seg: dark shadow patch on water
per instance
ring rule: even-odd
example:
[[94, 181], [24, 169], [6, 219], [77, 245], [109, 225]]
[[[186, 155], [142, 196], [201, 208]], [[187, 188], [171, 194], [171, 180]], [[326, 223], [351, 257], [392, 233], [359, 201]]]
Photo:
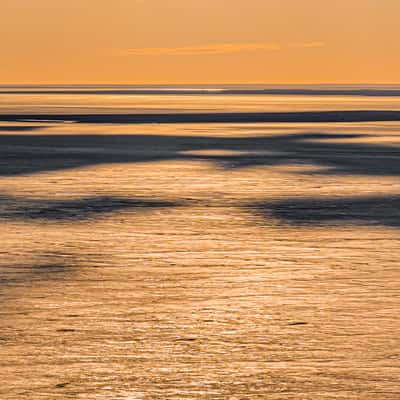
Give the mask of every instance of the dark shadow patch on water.
[[27, 289], [31, 287], [37, 282], [53, 281], [64, 280], [74, 275], [76, 272], [81, 270], [83, 265], [79, 256], [71, 254], [67, 252], [55, 251], [48, 251], [44, 253], [32, 254], [27, 255], [28, 261], [21, 263], [12, 263], [5, 265], [0, 265], [1, 272], [0, 277], [0, 295], [2, 295], [2, 289], [19, 288]]
[[[53, 284], [57, 282], [63, 283], [68, 281], [75, 280], [77, 276], [81, 277], [96, 265], [97, 261], [95, 257], [90, 257], [81, 249], [76, 249], [81, 252], [75, 254], [65, 249], [63, 251], [57, 250], [50, 250], [33, 252], [26, 257], [26, 261], [22, 263], [10, 263], [5, 266], [0, 264], [0, 301], [6, 300], [10, 301], [14, 299], [20, 298], [22, 289], [22, 293], [43, 284]], [[42, 302], [47, 296], [52, 295], [52, 291], [51, 286], [46, 286], [46, 290], [42, 293], [35, 293], [35, 304]], [[105, 255], [99, 254], [96, 257], [101, 260]], [[28, 308], [25, 312], [28, 314], [33, 311]]]
[[298, 226], [329, 225], [370, 225], [374, 226], [378, 225], [382, 226], [400, 228], [400, 195], [383, 195], [381, 196], [359, 196], [339, 198], [296, 198], [273, 202], [256, 203], [249, 206], [250, 210], [259, 214], [268, 219], [273, 218], [277, 219], [282, 223]]
[[27, 220], [62, 221], [77, 221], [94, 219], [105, 215], [129, 209], [138, 212], [155, 209], [179, 206], [177, 203], [159, 200], [121, 198], [104, 196], [70, 200], [41, 200], [18, 197], [6, 196], [4, 195], [0, 197], [0, 220]]
[[47, 126], [8, 126], [4, 125], [6, 126], [0, 126], [0, 132], [23, 132], [34, 131], [44, 129], [49, 127]]
[[319, 174], [361, 175], [376, 176], [400, 176], [400, 147], [392, 145], [349, 142], [349, 139], [364, 138], [368, 135], [350, 134], [335, 134], [314, 132], [302, 133], [263, 136], [229, 137], [162, 135], [13, 135], [0, 135], [0, 176], [12, 176], [114, 163], [118, 164], [166, 161], [171, 160], [201, 160], [215, 163], [227, 169], [232, 169], [257, 166], [268, 166], [301, 164], [305, 166], [304, 171], [310, 174], [308, 166], [320, 166]]

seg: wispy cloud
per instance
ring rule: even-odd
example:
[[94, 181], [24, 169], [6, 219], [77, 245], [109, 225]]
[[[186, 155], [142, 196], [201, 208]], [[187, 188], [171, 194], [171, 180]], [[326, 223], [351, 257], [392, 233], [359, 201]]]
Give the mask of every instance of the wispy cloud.
[[319, 41], [315, 41], [313, 42], [308, 42], [296, 43], [292, 43], [288, 45], [289, 47], [300, 48], [316, 48], [325, 47], [327, 43]]
[[262, 51], [276, 51], [282, 49], [278, 44], [259, 43], [225, 43], [223, 44], [214, 44], [198, 46], [172, 47], [157, 47], [141, 48], [125, 49], [120, 51], [120, 55], [136, 55], [147, 56], [170, 55], [211, 55], [232, 53]]
[[326, 43], [321, 41], [314, 41], [310, 42], [290, 43], [285, 45], [281, 45], [276, 43], [229, 43], [213, 44], [192, 46], [174, 47], [149, 47], [125, 49], [118, 50], [116, 54], [123, 56], [159, 56], [163, 55], [172, 56], [185, 56], [208, 55], [212, 55], [247, 52], [270, 52], [283, 50], [289, 48], [321, 48], [326, 46]]

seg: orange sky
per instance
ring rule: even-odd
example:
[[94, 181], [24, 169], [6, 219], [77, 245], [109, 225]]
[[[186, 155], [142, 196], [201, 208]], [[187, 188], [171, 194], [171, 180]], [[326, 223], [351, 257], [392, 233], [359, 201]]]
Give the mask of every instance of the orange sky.
[[1, 42], [0, 83], [268, 83], [400, 83], [400, 0], [108, 0], [0, 0], [0, 26]]

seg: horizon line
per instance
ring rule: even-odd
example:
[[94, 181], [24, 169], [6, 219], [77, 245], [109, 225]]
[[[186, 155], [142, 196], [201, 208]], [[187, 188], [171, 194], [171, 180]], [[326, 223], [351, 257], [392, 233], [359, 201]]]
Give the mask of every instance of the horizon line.
[[157, 82], [150, 83], [142, 82], [121, 82], [117, 83], [107, 82], [100, 82], [94, 83], [84, 82], [70, 82], [66, 83], [60, 82], [38, 82], [34, 83], [30, 82], [22, 82], [0, 83], [0, 86], [39, 86], [43, 85], [50, 86], [72, 86], [76, 85], [99, 86], [124, 86], [128, 85], [137, 86], [191, 86], [189, 85], [196, 86], [227, 85], [231, 86], [248, 85], [265, 85], [269, 86], [310, 85], [347, 85], [400, 85], [400, 82], [285, 82], [274, 83], [262, 82], [208, 82], [198, 83], [190, 82], [186, 83], [172, 82], [173, 83]]

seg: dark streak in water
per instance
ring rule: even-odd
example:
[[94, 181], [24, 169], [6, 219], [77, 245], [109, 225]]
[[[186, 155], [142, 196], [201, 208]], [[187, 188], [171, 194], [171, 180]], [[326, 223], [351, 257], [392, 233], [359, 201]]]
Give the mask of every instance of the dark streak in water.
[[321, 111], [289, 112], [256, 112], [250, 113], [246, 112], [232, 113], [184, 113], [178, 114], [168, 113], [146, 114], [16, 114], [0, 115], [0, 121], [10, 121], [15, 122], [28, 121], [47, 122], [50, 120], [55, 121], [66, 121], [80, 123], [136, 124], [167, 123], [171, 124], [178, 123], [317, 123], [354, 122], [389, 121], [400, 121], [400, 111], [378, 110], [357, 110], [353, 111]]
[[397, 228], [400, 226], [400, 196], [396, 195], [384, 195], [382, 196], [358, 196], [339, 198], [332, 197], [330, 198], [291, 198], [275, 202], [271, 202], [259, 203], [251, 205], [250, 209], [268, 218], [272, 217], [277, 218], [281, 221], [295, 226], [327, 224], [356, 225], [379, 225]]
[[39, 200], [6, 196], [0, 196], [0, 220], [16, 219], [33, 220], [62, 221], [60, 220], [73, 221], [88, 220], [99, 216], [129, 209], [133, 210], [142, 211], [150, 209], [165, 208], [179, 205], [176, 203], [159, 200], [135, 199], [129, 199], [114, 197], [97, 197], [69, 200]]

